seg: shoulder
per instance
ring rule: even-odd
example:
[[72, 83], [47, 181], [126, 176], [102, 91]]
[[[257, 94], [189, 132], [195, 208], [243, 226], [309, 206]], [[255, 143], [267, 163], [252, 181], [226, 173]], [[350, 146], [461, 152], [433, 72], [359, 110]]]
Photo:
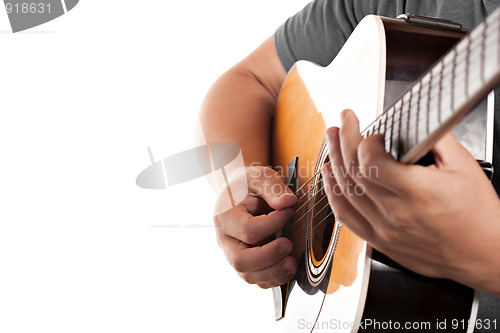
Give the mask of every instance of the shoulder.
[[485, 0], [481, 1], [469, 0], [465, 1], [447, 0], [314, 0], [303, 9], [280, 26], [275, 33], [275, 42], [276, 50], [284, 68], [288, 71], [297, 60], [307, 60], [325, 66], [329, 64], [340, 50], [347, 39], [361, 19], [367, 15], [371, 14], [389, 17], [395, 17], [400, 14], [407, 13], [444, 18], [452, 20], [462, 24], [467, 29], [471, 29], [481, 22], [490, 13], [499, 6], [500, 0]]
[[401, 0], [381, 0], [377, 1], [369, 0], [317, 0], [311, 2], [303, 9], [280, 26], [275, 33], [275, 43], [277, 52], [284, 67], [287, 71], [297, 60], [308, 60], [324, 66], [328, 65], [338, 52], [361, 19], [369, 14], [393, 17], [403, 12], [407, 1]]

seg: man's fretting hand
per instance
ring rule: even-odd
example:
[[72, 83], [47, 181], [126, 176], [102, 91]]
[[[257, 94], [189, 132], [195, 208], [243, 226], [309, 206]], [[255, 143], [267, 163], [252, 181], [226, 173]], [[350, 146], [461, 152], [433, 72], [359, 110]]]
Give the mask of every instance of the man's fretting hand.
[[[492, 186], [477, 162], [460, 144], [451, 133], [444, 136], [432, 149], [436, 163], [430, 166], [404, 165], [394, 160], [391, 155], [385, 152], [383, 138], [380, 134], [361, 139], [358, 120], [352, 111], [347, 110], [342, 113], [342, 125], [340, 129], [333, 127], [327, 130], [330, 161], [322, 170], [329, 201], [336, 216], [346, 226], [374, 247], [409, 269], [426, 276], [452, 279], [468, 286], [500, 296], [498, 280], [500, 276], [499, 242], [500, 236], [500, 209], [499, 200]], [[359, 189], [354, 195], [348, 195], [347, 188], [354, 185]]]

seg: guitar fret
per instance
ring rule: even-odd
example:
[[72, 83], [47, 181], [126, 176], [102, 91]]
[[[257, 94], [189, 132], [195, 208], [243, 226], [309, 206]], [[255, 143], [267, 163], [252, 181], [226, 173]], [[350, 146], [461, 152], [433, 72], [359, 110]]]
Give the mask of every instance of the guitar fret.
[[398, 160], [401, 154], [402, 156], [401, 148], [402, 150], [401, 141], [401, 136], [402, 116], [402, 112], [403, 102], [401, 99], [399, 102], [399, 107], [396, 103], [395, 108], [396, 112], [398, 112], [399, 116], [397, 123], [398, 129], [397, 133], [396, 140], [397, 145], [394, 148], [394, 153], [397, 157]]
[[425, 93], [425, 97], [422, 102], [423, 113], [424, 121], [422, 124], [422, 128], [424, 135], [424, 137], [427, 137], [429, 133], [430, 123], [430, 112], [429, 108], [430, 98], [431, 96], [427, 93]]
[[405, 153], [408, 152], [411, 146], [410, 139], [410, 119], [412, 114], [411, 109], [412, 100], [413, 96], [413, 91], [414, 90], [410, 89], [408, 95], [409, 96], [408, 101], [408, 112], [406, 124], [406, 142]]
[[420, 98], [421, 90], [420, 88], [421, 82], [418, 82], [415, 86], [417, 90], [417, 94], [416, 101], [417, 108], [415, 112], [416, 116], [416, 120], [415, 129], [416, 131], [415, 140], [417, 144], [419, 141], [419, 120], [420, 102]]
[[393, 114], [391, 126], [392, 127], [391, 132], [392, 130], [391, 137], [392, 144], [391, 147], [391, 154], [396, 160], [398, 157], [397, 152], [399, 140], [398, 137], [398, 121], [399, 123], [397, 116], [398, 116], [397, 109], [397, 105], [396, 103], [393, 109]]
[[379, 133], [380, 123], [380, 121], [381, 123], [380, 116], [375, 123], [375, 128], [374, 133], [377, 134]]
[[430, 115], [431, 111], [430, 102], [431, 102], [432, 82], [433, 77], [432, 76], [432, 71], [430, 71], [428, 75], [429, 75], [429, 80], [427, 96], [427, 106], [426, 104], [427, 112], [426, 133], [429, 133], [430, 129]]
[[489, 27], [488, 21], [484, 21], [484, 25], [481, 31], [481, 37], [480, 58], [480, 70], [479, 68], [480, 74], [480, 80], [481, 84], [484, 84], [485, 80], [484, 74], [485, 68], [485, 50], [486, 46], [485, 44], [486, 36], [486, 32]]
[[[450, 85], [450, 110], [452, 110], [454, 109], [455, 89], [455, 79], [456, 61], [456, 57], [457, 53], [456, 49], [453, 49], [452, 52], [453, 52], [453, 56]], [[447, 111], [449, 110], [444, 110]]]
[[469, 58], [470, 54], [470, 49], [471, 39], [469, 34], [467, 37], [466, 35], [467, 43], [466, 49], [465, 68], [465, 72], [464, 89], [464, 93], [467, 98], [469, 97], [469, 78], [470, 72], [469, 74], [470, 68], [470, 62]]
[[[392, 145], [392, 135], [393, 129], [392, 131], [393, 121], [393, 115], [391, 115], [391, 111], [394, 112], [394, 108], [393, 107], [388, 110], [388, 111], [386, 122], [386, 137], [388, 136], [388, 139], [386, 139], [386, 151], [389, 153], [391, 153]], [[389, 118], [391, 118], [390, 122], [388, 122], [387, 121], [389, 121]]]
[[[405, 138], [400, 141], [406, 143], [411, 147], [413, 142], [411, 132], [407, 131], [411, 128], [415, 111], [419, 112], [417, 117], [415, 114], [416, 128], [416, 142], [420, 141], [422, 133], [429, 133], [436, 127], [434, 119], [439, 123], [449, 115], [458, 104], [463, 103], [465, 94], [459, 92], [464, 90], [468, 96], [473, 89], [473, 83], [478, 81], [476, 77], [479, 76], [479, 81], [485, 81], [485, 71], [486, 65], [489, 61], [489, 56], [492, 47], [490, 47], [492, 25], [485, 25], [478, 30], [470, 37], [463, 40], [456, 50], [453, 50], [418, 82], [401, 98], [405, 100], [402, 105], [395, 102], [397, 117], [402, 106], [400, 118], [402, 122], [400, 136]], [[478, 66], [473, 66], [475, 59], [480, 62]], [[443, 99], [443, 95], [450, 95], [450, 99]], [[394, 130], [392, 137], [397, 137]], [[464, 74], [467, 79], [460, 78]], [[495, 23], [495, 28], [500, 26]], [[395, 117], [391, 120], [398, 121]], [[402, 151], [408, 151], [405, 147]], [[494, 37], [499, 37], [496, 33]], [[464, 87], [459, 86], [464, 83]]]
[[400, 158], [425, 139], [455, 112], [461, 111], [468, 97], [480, 93], [484, 93], [482, 85], [488, 83], [495, 76], [500, 76], [500, 10], [498, 10], [463, 39], [430, 70], [377, 119], [368, 131], [370, 133], [383, 133], [385, 140], [385, 149], [396, 158]]
[[381, 134], [383, 134], [385, 138], [386, 129], [387, 115], [388, 114], [384, 113], [381, 116], [381, 121], [380, 130], [379, 130]]

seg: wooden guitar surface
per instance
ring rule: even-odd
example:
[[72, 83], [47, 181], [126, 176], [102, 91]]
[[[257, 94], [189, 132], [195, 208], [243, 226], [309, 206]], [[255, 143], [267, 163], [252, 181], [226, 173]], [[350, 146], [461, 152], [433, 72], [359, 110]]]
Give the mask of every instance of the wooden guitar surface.
[[[435, 296], [434, 283], [406, 271], [377, 252], [372, 255], [372, 250], [366, 243], [336, 221], [323, 190], [320, 169], [328, 160], [324, 136], [327, 126], [338, 126], [339, 113], [346, 108], [352, 108], [360, 118], [361, 128], [371, 126], [398, 97], [452, 47], [466, 32], [448, 27], [431, 27], [424, 24], [412, 24], [399, 20], [369, 16], [360, 23], [334, 61], [327, 68], [303, 61], [298, 62], [289, 72], [281, 91], [274, 120], [271, 157], [273, 166], [285, 177], [290, 161], [297, 157], [296, 180], [296, 193], [299, 198], [294, 216], [289, 222], [282, 233], [294, 243], [292, 255], [298, 260], [299, 266], [296, 277], [286, 287], [285, 332], [331, 331], [338, 332], [372, 331], [358, 325], [370, 315], [380, 315], [370, 302], [369, 284], [387, 292], [383, 281], [390, 281], [395, 286], [399, 284], [385, 273], [376, 272], [372, 262], [379, 261], [383, 271], [402, 271], [413, 291], [420, 289], [420, 297]], [[473, 318], [478, 305], [473, 302], [475, 292], [462, 286], [444, 285], [438, 280], [439, 290], [443, 290], [443, 301], [437, 300], [435, 305], [442, 308], [448, 298], [459, 294], [465, 305], [451, 305], [451, 312], [436, 314], [444, 319], [456, 315], [466, 320]], [[412, 314], [420, 309], [412, 305], [407, 307], [409, 312], [404, 314], [405, 307], [398, 303], [396, 311], [406, 320], [413, 318], [424, 320], [418, 315]], [[390, 114], [385, 116], [385, 123], [379, 120], [376, 128], [387, 127]], [[477, 112], [486, 115], [486, 108], [483, 104]], [[478, 103], [476, 98], [468, 104]], [[383, 283], [377, 285], [375, 277]], [[408, 300], [415, 296], [409, 293]], [[396, 118], [396, 110], [391, 117]]]

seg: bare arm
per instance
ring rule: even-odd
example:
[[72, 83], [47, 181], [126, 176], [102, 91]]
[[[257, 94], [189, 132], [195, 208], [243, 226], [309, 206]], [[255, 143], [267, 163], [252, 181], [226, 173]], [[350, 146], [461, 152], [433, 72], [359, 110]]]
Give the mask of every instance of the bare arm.
[[[278, 95], [286, 74], [276, 52], [273, 38], [269, 38], [251, 54], [220, 77], [208, 92], [201, 110], [200, 119], [207, 142], [222, 141], [236, 143], [241, 147], [246, 166], [245, 172], [233, 177], [232, 184], [241, 184], [239, 177], [245, 177], [248, 185], [248, 195], [239, 205], [214, 217], [218, 244], [223, 250], [229, 262], [246, 282], [259, 285], [262, 289], [282, 284], [291, 279], [295, 273], [297, 265], [296, 261], [290, 254], [293, 244], [286, 238], [273, 239], [277, 231], [283, 228], [292, 213], [292, 205], [298, 200], [285, 185], [280, 175], [268, 167], [271, 125]], [[217, 203], [216, 211], [221, 211], [219, 207], [228, 206], [222, 193]], [[213, 184], [219, 192], [220, 184]]]
[[272, 36], [246, 58], [226, 72], [217, 80], [209, 91], [203, 104], [200, 118], [207, 141], [228, 141], [238, 144], [242, 149], [245, 162], [248, 166], [253, 162], [258, 162], [264, 165], [269, 165], [269, 146], [271, 122], [278, 94], [286, 74], [276, 53]]

